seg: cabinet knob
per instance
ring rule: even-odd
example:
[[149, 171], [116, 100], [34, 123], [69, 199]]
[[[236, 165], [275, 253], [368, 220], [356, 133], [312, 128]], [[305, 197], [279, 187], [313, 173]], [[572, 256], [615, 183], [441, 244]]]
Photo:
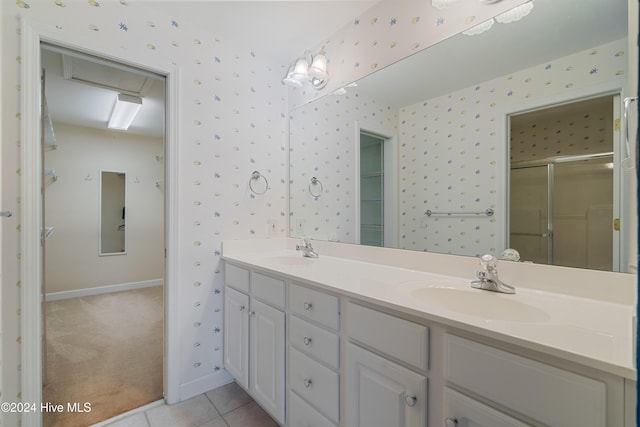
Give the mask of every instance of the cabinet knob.
[[305, 345], [308, 346], [311, 344], [312, 340], [310, 337], [306, 337], [306, 335], [303, 339]]
[[457, 418], [453, 417], [447, 417], [444, 423], [445, 427], [455, 427], [458, 425], [458, 421]]
[[249, 317], [253, 316], [254, 314], [255, 316], [255, 311], [249, 311], [248, 314]]
[[240, 305], [239, 311], [244, 311], [245, 310], [245, 306], [243, 304], [241, 307]]
[[303, 306], [305, 310], [309, 311], [312, 307], [312, 304], [307, 302], [305, 302]]
[[405, 402], [407, 405], [407, 406], [411, 407], [415, 406], [415, 405], [417, 401], [417, 396], [407, 395], [405, 397]]
[[312, 384], [312, 380], [310, 379], [304, 379], [303, 381], [304, 385], [306, 388], [310, 388]]

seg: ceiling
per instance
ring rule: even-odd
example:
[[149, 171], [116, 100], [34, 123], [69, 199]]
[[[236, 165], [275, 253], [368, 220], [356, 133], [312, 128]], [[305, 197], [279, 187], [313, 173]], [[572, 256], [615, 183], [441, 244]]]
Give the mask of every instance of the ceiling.
[[597, 46], [627, 37], [627, 0], [533, 0], [534, 7], [530, 14], [519, 21], [507, 24], [495, 23], [489, 31], [478, 35], [470, 36], [459, 34], [388, 67], [370, 75], [358, 82], [360, 92], [367, 93], [377, 99], [397, 108], [437, 97], [464, 88]]
[[[243, 0], [223, 1], [214, 0], [184, 1], [141, 0], [145, 6], [165, 13], [180, 23], [190, 23], [221, 38], [230, 40], [233, 45], [239, 48], [245, 47], [283, 65], [290, 63], [303, 54], [305, 50], [318, 44], [326, 37], [346, 25], [378, 1], [364, 0], [291, 0], [271, 1], [267, 0], [247, 1]], [[81, 84], [63, 77], [63, 56], [57, 52], [45, 51], [42, 56], [42, 63], [47, 73], [46, 95], [50, 113], [54, 121], [94, 128], [105, 129], [117, 92], [93, 85]], [[162, 81], [156, 81], [143, 98], [143, 107], [128, 132], [156, 136], [162, 136], [164, 88]], [[126, 71], [107, 68], [109, 74], [121, 80], [130, 79]], [[81, 63], [84, 68], [90, 65]]]
[[302, 55], [306, 50], [318, 45], [327, 37], [351, 22], [380, 0], [285, 0], [276, 1], [264, 0], [253, 1], [243, 0], [224, 1], [216, 0], [180, 1], [146, 0], [145, 4], [166, 14], [180, 22], [188, 22], [231, 42], [234, 46], [245, 47], [281, 64], [289, 64]]
[[[532, 13], [517, 23], [496, 24], [488, 32], [475, 36], [459, 35], [429, 49], [427, 54], [417, 54], [392, 67], [374, 73], [361, 83], [361, 90], [368, 86], [388, 90], [376, 94], [391, 105], [408, 105], [527, 67], [624, 37], [626, 33], [626, 7], [626, 0], [547, 0], [535, 0]], [[325, 38], [353, 20], [377, 2], [364, 0], [318, 1], [297, 0], [279, 1], [219, 1], [215, 0], [185, 1], [145, 0], [144, 4], [170, 15], [179, 22], [188, 22], [229, 40], [237, 47], [244, 46], [283, 64], [288, 64], [310, 47], [317, 45]], [[59, 53], [47, 52], [43, 56], [43, 65], [47, 70], [47, 99], [54, 121], [104, 129], [115, 100], [115, 92], [86, 84], [78, 84], [63, 78], [62, 58]], [[143, 107], [131, 128], [132, 133], [162, 136], [164, 86], [160, 80], [147, 89]], [[390, 69], [403, 71], [402, 77], [389, 73]], [[421, 82], [438, 82], [438, 84], [421, 84]]]

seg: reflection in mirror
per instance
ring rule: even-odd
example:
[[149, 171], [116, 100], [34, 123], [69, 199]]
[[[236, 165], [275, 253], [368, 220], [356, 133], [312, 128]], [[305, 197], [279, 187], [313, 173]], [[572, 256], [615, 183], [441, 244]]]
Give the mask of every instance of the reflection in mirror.
[[606, 96], [525, 113], [510, 117], [511, 142], [510, 201], [510, 245], [518, 249], [522, 258], [537, 263], [612, 271], [618, 255], [613, 240], [614, 206], [619, 204], [613, 173], [614, 105], [620, 103], [618, 97]]
[[[573, 0], [536, 0], [532, 12], [520, 21], [495, 25], [487, 32], [472, 36], [460, 34], [365, 77], [353, 85], [290, 111], [290, 213], [292, 237], [304, 236], [347, 243], [360, 243], [361, 226], [358, 159], [359, 129], [395, 138], [398, 178], [393, 192], [397, 198], [397, 220], [392, 225], [385, 219], [384, 228], [394, 229], [397, 239], [393, 246], [405, 249], [473, 256], [489, 253], [499, 256], [505, 248], [517, 246], [517, 239], [510, 243], [509, 174], [509, 117], [523, 112], [582, 99], [615, 95], [610, 121], [617, 124], [621, 119], [620, 104], [627, 88], [627, 0], [583, 0], [578, 8]], [[611, 223], [618, 217], [624, 225], [629, 201], [622, 189], [628, 188], [633, 173], [620, 171], [620, 143], [614, 143], [613, 174], [610, 192], [623, 194], [614, 202], [607, 229], [613, 244], [610, 268], [606, 262], [582, 265], [587, 268], [627, 271], [626, 256], [631, 230], [612, 230]], [[325, 191], [322, 198], [314, 199], [306, 188], [312, 175], [323, 181]], [[620, 126], [609, 128], [613, 138], [620, 138]], [[428, 216], [427, 210], [445, 214]], [[595, 132], [603, 126], [594, 125], [589, 128]], [[584, 153], [584, 145], [576, 149]], [[594, 134], [589, 141], [600, 138]], [[484, 215], [490, 209], [494, 215]]]
[[126, 254], [126, 175], [124, 172], [112, 171], [101, 171], [101, 175], [100, 238], [100, 249], [99, 256]]

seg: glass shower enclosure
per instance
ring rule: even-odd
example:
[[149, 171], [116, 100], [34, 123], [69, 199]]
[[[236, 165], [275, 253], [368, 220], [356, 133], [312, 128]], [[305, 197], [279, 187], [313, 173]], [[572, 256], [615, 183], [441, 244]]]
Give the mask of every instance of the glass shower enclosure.
[[510, 194], [510, 247], [519, 250], [522, 260], [536, 263], [611, 271], [613, 267], [613, 236], [615, 225], [613, 210], [614, 198], [613, 152], [587, 155], [560, 157], [544, 163], [523, 165], [511, 168]]

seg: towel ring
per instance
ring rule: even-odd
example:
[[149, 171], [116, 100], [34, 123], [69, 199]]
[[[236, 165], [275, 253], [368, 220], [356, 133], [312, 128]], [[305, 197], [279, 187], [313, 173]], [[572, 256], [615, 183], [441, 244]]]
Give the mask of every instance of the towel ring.
[[[249, 187], [252, 193], [256, 195], [264, 195], [268, 189], [269, 185], [267, 180], [266, 177], [259, 172], [257, 171], [253, 171], [250, 178], [249, 183]], [[265, 184], [265, 189], [261, 192], [257, 191], [253, 188], [253, 184], [254, 182], [259, 180], [261, 178], [264, 180]]]
[[[308, 189], [310, 194], [316, 199], [320, 197], [320, 196], [323, 192], [323, 186], [320, 180], [315, 177], [312, 177]], [[316, 193], [312, 190], [312, 186], [319, 186], [319, 191]]]

